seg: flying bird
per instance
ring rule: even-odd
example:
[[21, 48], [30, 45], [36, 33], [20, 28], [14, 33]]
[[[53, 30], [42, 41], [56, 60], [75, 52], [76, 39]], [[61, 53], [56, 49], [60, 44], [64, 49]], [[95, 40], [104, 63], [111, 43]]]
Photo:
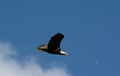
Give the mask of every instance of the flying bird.
[[50, 42], [49, 40], [48, 44], [41, 45], [36, 49], [39, 51], [43, 51], [51, 54], [62, 55], [67, 55], [68, 53], [64, 51], [61, 50], [60, 45], [61, 42], [64, 37], [65, 36], [61, 33], [56, 33], [55, 35], [51, 37]]

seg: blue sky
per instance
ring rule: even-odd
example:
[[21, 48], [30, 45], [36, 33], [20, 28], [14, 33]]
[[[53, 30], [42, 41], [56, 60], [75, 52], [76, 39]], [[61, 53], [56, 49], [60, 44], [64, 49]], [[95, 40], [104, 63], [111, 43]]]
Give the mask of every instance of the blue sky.
[[[20, 1], [12, 0], [4, 0], [0, 1], [0, 41], [7, 41], [11, 43], [12, 43], [12, 45], [16, 47], [18, 55], [17, 57], [18, 61], [22, 61], [23, 59], [28, 57], [35, 56], [40, 65], [42, 65], [44, 69], [45, 68], [55, 65], [56, 66], [66, 67], [68, 72], [75, 76], [120, 76], [120, 71], [119, 73], [120, 67], [120, 54], [119, 56], [120, 47], [119, 49], [120, 43], [120, 29], [119, 31], [120, 25], [120, 12], [119, 8], [120, 8], [119, 1], [115, 0], [98, 0], [100, 1], [92, 0], [62, 0], [58, 1], [54, 0], [18, 0]], [[44, 44], [48, 42], [51, 36], [58, 32], [62, 32], [65, 36], [65, 37], [61, 44], [61, 48], [64, 50], [69, 52], [69, 56], [56, 56], [50, 55], [46, 53], [39, 53], [36, 51], [36, 47], [42, 44]]]

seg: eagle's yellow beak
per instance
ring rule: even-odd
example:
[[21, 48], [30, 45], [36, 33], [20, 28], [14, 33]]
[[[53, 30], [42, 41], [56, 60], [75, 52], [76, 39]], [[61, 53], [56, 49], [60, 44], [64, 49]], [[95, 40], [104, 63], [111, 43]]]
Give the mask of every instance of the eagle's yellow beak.
[[38, 47], [37, 50], [39, 51], [43, 51], [45, 49], [41, 47]]
[[47, 50], [47, 46], [46, 45], [44, 46], [40, 46], [36, 49], [39, 51], [46, 51]]
[[38, 47], [37, 50], [42, 50], [42, 48], [40, 47]]

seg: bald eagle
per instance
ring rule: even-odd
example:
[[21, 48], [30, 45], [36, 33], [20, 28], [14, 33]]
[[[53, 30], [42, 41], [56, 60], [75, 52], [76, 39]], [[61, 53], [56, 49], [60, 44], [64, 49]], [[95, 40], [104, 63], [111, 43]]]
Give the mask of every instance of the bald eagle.
[[62, 55], [67, 55], [68, 53], [61, 50], [60, 45], [61, 42], [64, 37], [65, 36], [61, 33], [56, 33], [55, 35], [51, 37], [50, 42], [49, 40], [48, 44], [41, 45], [36, 49], [39, 51], [43, 51], [51, 54]]

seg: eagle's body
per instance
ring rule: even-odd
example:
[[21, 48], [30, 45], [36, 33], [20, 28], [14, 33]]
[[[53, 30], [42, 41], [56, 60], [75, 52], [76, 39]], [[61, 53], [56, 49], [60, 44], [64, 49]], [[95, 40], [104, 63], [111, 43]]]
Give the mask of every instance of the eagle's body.
[[64, 35], [60, 33], [59, 33], [55, 34], [55, 35], [51, 37], [50, 42], [49, 40], [48, 44], [44, 45], [40, 45], [42, 46], [38, 47], [38, 50], [41, 50], [49, 53], [52, 54], [65, 55], [68, 53], [63, 51], [62, 51], [60, 47], [60, 44], [62, 40], [64, 37]]

